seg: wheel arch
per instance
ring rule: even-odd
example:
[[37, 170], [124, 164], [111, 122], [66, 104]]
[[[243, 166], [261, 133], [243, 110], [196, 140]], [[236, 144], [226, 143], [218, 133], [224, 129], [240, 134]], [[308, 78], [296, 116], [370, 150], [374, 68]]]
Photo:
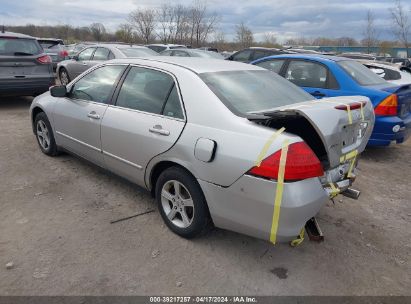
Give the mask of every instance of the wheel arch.
[[33, 133], [35, 133], [35, 128], [34, 124], [35, 118], [38, 114], [42, 112], [45, 113], [45, 112], [41, 107], [37, 106], [36, 106], [32, 109], [31, 114], [31, 120]]
[[156, 183], [161, 173], [167, 169], [171, 167], [178, 167], [184, 170], [196, 180], [197, 180], [194, 174], [185, 166], [179, 162], [178, 162], [171, 160], [162, 160], [152, 166], [151, 170], [148, 173], [146, 181], [148, 189], [149, 189], [153, 197], [155, 197], [155, 189]]

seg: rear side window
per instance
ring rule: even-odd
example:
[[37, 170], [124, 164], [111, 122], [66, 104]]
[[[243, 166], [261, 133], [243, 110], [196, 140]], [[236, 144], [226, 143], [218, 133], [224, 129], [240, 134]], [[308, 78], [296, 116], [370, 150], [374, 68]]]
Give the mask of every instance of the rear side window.
[[353, 60], [345, 60], [337, 62], [340, 67], [355, 81], [359, 84], [364, 86], [371, 85], [375, 85], [387, 83], [384, 79], [380, 77], [363, 65]]
[[275, 59], [277, 60], [267, 60], [257, 63], [256, 65], [271, 71], [277, 73], [278, 75], [280, 71], [285, 61], [286, 60], [281, 60]]
[[124, 66], [120, 66], [108, 65], [94, 70], [83, 77], [75, 83], [71, 89], [70, 98], [86, 100], [101, 103], [107, 103], [114, 86], [121, 74], [125, 68]]
[[313, 62], [305, 61], [299, 61], [291, 61], [288, 67], [285, 78], [288, 80], [301, 87], [327, 88], [327, 71], [326, 67], [321, 64]]
[[35, 39], [31, 39], [11, 38], [0, 37], [0, 55], [7, 56], [22, 56], [37, 55], [42, 53], [42, 49], [39, 44]]
[[137, 67], [132, 67], [128, 73], [120, 90], [117, 100], [116, 105], [121, 107], [128, 108], [145, 112], [157, 114], [161, 114], [165, 103], [173, 88], [174, 84], [173, 78], [167, 74], [159, 71]]
[[240, 70], [236, 71], [214, 72], [200, 74], [201, 78], [221, 101], [234, 113], [240, 116], [244, 116], [249, 113], [267, 110], [304, 101], [313, 100], [312, 96], [278, 75], [270, 71], [258, 70]]
[[184, 115], [181, 106], [179, 96], [177, 90], [176, 85], [174, 85], [172, 90], [168, 97], [167, 101], [164, 108], [163, 113], [166, 116], [177, 118], [184, 119]]
[[97, 48], [93, 56], [93, 60], [103, 60], [101, 61], [108, 60], [109, 58], [110, 50], [109, 50], [106, 48]]

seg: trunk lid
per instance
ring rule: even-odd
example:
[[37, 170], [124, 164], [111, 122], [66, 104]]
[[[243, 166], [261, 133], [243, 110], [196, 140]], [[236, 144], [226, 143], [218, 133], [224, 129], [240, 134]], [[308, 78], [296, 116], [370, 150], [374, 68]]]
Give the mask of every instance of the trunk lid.
[[[305, 140], [317, 155], [322, 163], [325, 170], [337, 167], [345, 161], [345, 156], [354, 153], [359, 153], [364, 150], [372, 131], [375, 118], [372, 104], [367, 97], [359, 96], [345, 96], [339, 97], [327, 98], [280, 107], [272, 110], [263, 111], [253, 114], [261, 114], [266, 117], [270, 117], [269, 126], [276, 128], [285, 127], [288, 132], [298, 135]], [[250, 115], [249, 120], [258, 120], [257, 115], [254, 119]], [[354, 103], [359, 107], [354, 109]], [[350, 111], [346, 110], [349, 105]], [[360, 105], [363, 104], [362, 111]], [[259, 118], [263, 121], [263, 116]]]
[[27, 78], [31, 76], [40, 76], [49, 77], [51, 72], [50, 71], [50, 64], [42, 64], [38, 62], [37, 58], [43, 55], [34, 55], [32, 56], [0, 56], [0, 79], [8, 79]]

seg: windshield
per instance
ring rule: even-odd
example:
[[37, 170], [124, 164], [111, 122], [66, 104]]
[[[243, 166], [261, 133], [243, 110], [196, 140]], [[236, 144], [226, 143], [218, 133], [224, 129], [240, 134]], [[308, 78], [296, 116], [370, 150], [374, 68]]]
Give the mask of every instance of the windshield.
[[0, 37], [0, 55], [9, 56], [14, 56], [35, 55], [39, 54], [43, 51], [37, 41], [33, 39], [11, 38], [4, 37]]
[[230, 71], [203, 73], [198, 75], [219, 98], [231, 111], [240, 116], [244, 116], [249, 113], [272, 109], [278, 107], [315, 99], [312, 96], [290, 82], [270, 71], [245, 70], [243, 71]]
[[150, 49], [140, 48], [121, 48], [120, 51], [127, 57], [138, 57], [155, 56], [159, 54]]
[[379, 76], [360, 63], [350, 60], [340, 61], [337, 63], [342, 67], [344, 71], [348, 73], [358, 84], [366, 86], [371, 85], [377, 85], [387, 83], [384, 79]]

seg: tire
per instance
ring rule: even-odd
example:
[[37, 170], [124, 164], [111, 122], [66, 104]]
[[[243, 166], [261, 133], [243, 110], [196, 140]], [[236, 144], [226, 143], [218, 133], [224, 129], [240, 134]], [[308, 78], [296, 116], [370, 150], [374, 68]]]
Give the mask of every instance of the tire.
[[46, 114], [43, 112], [41, 112], [36, 115], [34, 122], [34, 127], [36, 138], [40, 148], [43, 153], [49, 156], [55, 156], [59, 154], [57, 146], [54, 137], [53, 133], [52, 128]]
[[61, 84], [63, 85], [67, 85], [71, 81], [68, 73], [66, 69], [62, 67], [59, 71], [59, 79]]
[[[208, 207], [204, 195], [199, 185], [192, 175], [180, 167], [171, 167], [161, 173], [157, 181], [155, 191], [156, 195], [156, 199], [161, 216], [166, 224], [173, 232], [182, 237], [190, 239], [198, 236], [208, 231], [212, 227]], [[176, 185], [178, 185], [179, 191], [176, 191]]]

